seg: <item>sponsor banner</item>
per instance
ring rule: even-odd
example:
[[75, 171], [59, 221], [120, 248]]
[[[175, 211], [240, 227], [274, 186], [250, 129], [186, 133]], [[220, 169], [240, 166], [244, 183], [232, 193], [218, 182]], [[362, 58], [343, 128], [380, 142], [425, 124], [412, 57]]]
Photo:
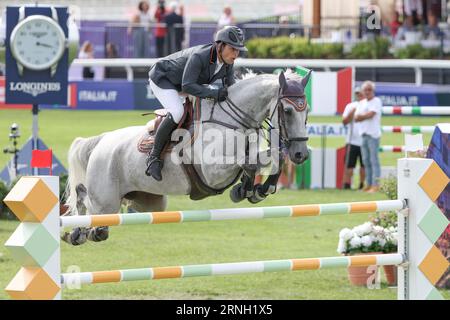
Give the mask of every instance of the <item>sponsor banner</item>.
[[89, 110], [131, 110], [135, 109], [135, 104], [133, 90], [133, 83], [125, 80], [112, 80], [99, 82], [95, 81], [88, 80], [84, 81], [79, 81], [71, 82], [68, 87], [68, 93], [67, 100], [65, 105], [50, 105], [48, 104], [39, 106], [45, 109], [50, 108]]
[[0, 109], [31, 109], [32, 107], [32, 105], [28, 104], [6, 104], [5, 101], [5, 77], [0, 77]]
[[[54, 103], [65, 104], [67, 99], [68, 69], [68, 50], [66, 49], [56, 68], [56, 73], [52, 76], [50, 70], [31, 70], [24, 67], [21, 73], [16, 62], [11, 52], [10, 46], [6, 46], [6, 86], [5, 99], [7, 103], [16, 104], [22, 104], [27, 103], [31, 104]], [[17, 24], [19, 19], [19, 6], [15, 7], [7, 7], [6, 18], [6, 41], [9, 43], [11, 32]], [[67, 23], [68, 15], [67, 7], [56, 7], [59, 23], [66, 37], [68, 33]], [[38, 15], [50, 16], [51, 14], [49, 7], [25, 7], [25, 16]]]
[[439, 105], [436, 93], [436, 86], [428, 86], [426, 85], [418, 87], [411, 84], [394, 84], [376, 84], [376, 96], [382, 100], [383, 105], [388, 106], [432, 106]]
[[338, 123], [334, 124], [314, 123], [312, 123], [307, 125], [307, 132], [308, 136], [312, 137], [316, 136], [320, 136], [324, 135], [328, 137], [340, 137], [347, 136], [348, 132], [348, 127]]
[[107, 82], [99, 82], [91, 81], [75, 82], [77, 90], [76, 101], [76, 109], [105, 110], [133, 110], [134, 108], [133, 83], [126, 81], [114, 81], [112, 80]]
[[162, 108], [161, 104], [159, 102], [153, 94], [148, 82], [148, 80], [134, 80], [134, 93], [135, 109], [149, 110], [153, 110], [157, 109]]

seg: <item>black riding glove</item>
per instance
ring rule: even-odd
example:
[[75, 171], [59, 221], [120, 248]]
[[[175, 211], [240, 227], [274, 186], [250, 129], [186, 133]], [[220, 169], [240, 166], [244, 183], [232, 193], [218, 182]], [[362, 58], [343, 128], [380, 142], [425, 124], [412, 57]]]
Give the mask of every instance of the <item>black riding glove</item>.
[[219, 89], [218, 92], [217, 100], [220, 102], [221, 102], [225, 101], [228, 95], [228, 91], [226, 87], [223, 87]]

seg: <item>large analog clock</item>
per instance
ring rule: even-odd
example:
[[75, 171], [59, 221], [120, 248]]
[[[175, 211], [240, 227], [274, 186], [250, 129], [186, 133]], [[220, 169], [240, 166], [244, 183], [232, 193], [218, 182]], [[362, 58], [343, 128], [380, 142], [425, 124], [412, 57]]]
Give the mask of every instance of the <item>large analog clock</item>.
[[55, 73], [57, 64], [63, 55], [67, 45], [66, 37], [62, 29], [58, 23], [56, 13], [52, 18], [41, 15], [34, 15], [27, 17], [19, 17], [19, 22], [14, 28], [11, 33], [10, 40], [10, 45], [11, 53], [16, 60], [19, 69], [19, 73], [23, 74], [23, 67], [32, 70], [40, 70], [51, 69], [53, 74]]

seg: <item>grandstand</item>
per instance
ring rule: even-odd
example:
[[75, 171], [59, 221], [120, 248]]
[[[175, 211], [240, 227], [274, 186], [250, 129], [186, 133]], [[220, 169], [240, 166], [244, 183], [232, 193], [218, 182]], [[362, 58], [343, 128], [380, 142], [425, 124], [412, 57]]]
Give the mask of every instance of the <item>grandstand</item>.
[[[239, 20], [245, 20], [254, 19], [262, 17], [294, 12], [299, 10], [299, 0], [259, 0], [256, 6], [254, 1], [245, 0], [241, 1], [233, 0], [226, 1], [206, 0], [184, 0], [179, 2], [184, 4], [187, 16], [194, 20], [217, 20], [221, 13], [224, 5], [229, 5], [233, 7], [239, 7], [239, 10], [234, 10], [234, 16]], [[96, 0], [47, 0], [38, 2], [42, 3], [56, 5], [64, 5], [69, 6], [76, 15], [79, 15], [78, 20], [100, 20], [119, 21], [128, 20], [131, 15], [137, 6], [138, 0], [104, 0], [100, 1]], [[17, 0], [13, 3], [17, 5], [33, 3], [35, 1], [23, 0]], [[0, 1], [0, 10], [3, 10], [7, 4], [5, 1]], [[150, 1], [152, 11], [156, 6], [156, 0]]]

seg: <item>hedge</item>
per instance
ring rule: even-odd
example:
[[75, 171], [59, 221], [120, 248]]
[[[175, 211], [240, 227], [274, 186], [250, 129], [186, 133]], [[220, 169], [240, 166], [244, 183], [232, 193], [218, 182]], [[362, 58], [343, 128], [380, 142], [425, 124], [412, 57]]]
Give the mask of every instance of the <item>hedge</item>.
[[374, 59], [394, 58], [407, 59], [426, 59], [439, 58], [439, 49], [430, 49], [424, 48], [419, 44], [411, 45], [403, 49], [396, 49], [394, 53], [390, 53], [391, 44], [389, 38], [378, 37], [373, 41], [360, 42], [353, 46], [350, 52], [344, 54], [344, 46], [340, 43], [318, 44], [310, 43], [307, 38], [295, 37], [296, 38], [284, 37], [275, 37], [273, 38], [254, 38], [247, 41], [246, 46], [248, 49], [248, 58], [275, 59]]

